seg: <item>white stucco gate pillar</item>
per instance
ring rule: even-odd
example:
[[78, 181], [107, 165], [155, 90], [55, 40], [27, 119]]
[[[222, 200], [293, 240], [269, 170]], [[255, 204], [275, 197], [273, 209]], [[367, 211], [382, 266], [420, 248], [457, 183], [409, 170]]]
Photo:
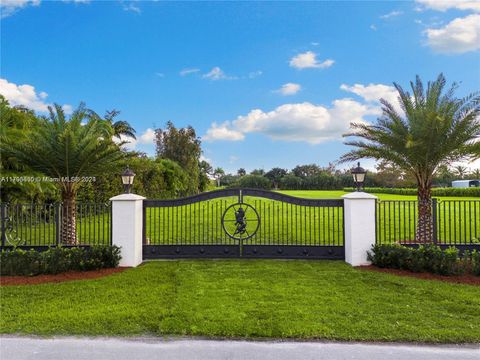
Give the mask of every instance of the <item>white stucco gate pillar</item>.
[[364, 192], [354, 192], [341, 196], [344, 200], [344, 208], [345, 236], [344, 244], [345, 248], [345, 261], [353, 266], [367, 265], [371, 263], [367, 259], [367, 253], [375, 243], [375, 229], [376, 225], [375, 212], [377, 196], [372, 195]]
[[112, 204], [112, 244], [121, 247], [121, 260], [119, 266], [135, 267], [143, 262], [142, 253], [143, 209], [143, 203], [144, 197], [134, 194], [123, 194], [111, 198]]

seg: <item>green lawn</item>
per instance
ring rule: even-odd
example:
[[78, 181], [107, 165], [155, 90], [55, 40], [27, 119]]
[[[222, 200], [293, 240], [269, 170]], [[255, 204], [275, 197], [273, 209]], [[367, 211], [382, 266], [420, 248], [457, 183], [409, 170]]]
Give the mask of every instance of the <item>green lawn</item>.
[[401, 341], [459, 343], [480, 341], [480, 287], [401, 277], [351, 268], [343, 262], [324, 261], [236, 260], [187, 260], [154, 262], [101, 279], [26, 286], [1, 287], [1, 304], [0, 333], [7, 334], [131, 336], [136, 335], [177, 335], [246, 338], [282, 338], [366, 341]]
[[[342, 190], [281, 190], [280, 193], [282, 193], [293, 196], [306, 198], [329, 199], [337, 199], [344, 195], [348, 193]], [[381, 200], [415, 200], [418, 198], [416, 196], [404, 195], [388, 194], [380, 193], [381, 194], [375, 193], [371, 195], [377, 196]], [[480, 200], [480, 198], [468, 197], [434, 197], [440, 200]]]

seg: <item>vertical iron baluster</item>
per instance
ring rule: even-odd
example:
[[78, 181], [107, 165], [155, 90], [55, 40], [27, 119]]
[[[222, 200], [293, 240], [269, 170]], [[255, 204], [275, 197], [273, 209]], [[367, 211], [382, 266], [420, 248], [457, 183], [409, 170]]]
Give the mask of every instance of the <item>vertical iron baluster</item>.
[[472, 201], [469, 200], [468, 203], [468, 224], [469, 234], [466, 240], [467, 240], [466, 243], [470, 244], [472, 241], [472, 223], [473, 217], [471, 207]]
[[453, 242], [456, 243], [457, 241], [457, 226], [456, 222], [457, 216], [456, 211], [457, 213], [457, 201], [455, 200], [453, 200], [454, 206], [454, 217], [453, 215], [454, 220], [453, 225], [454, 223], [454, 237]]
[[[215, 237], [218, 243], [219, 241], [219, 236], [221, 233], [221, 228], [220, 230], [221, 224], [221, 222], [220, 221], [216, 221], [216, 232]], [[218, 210], [218, 208], [219, 200], [215, 201], [215, 209], [216, 219], [219, 215]]]
[[432, 201], [432, 231], [433, 243], [436, 244], [437, 242], [437, 199], [433, 198]]
[[97, 236], [95, 240], [95, 242], [98, 246], [100, 239], [100, 230], [101, 232], [99, 213], [99, 204], [97, 203], [95, 203], [95, 220], [97, 224]]
[[447, 244], [449, 240], [451, 235], [450, 232], [450, 224], [449, 211], [450, 205], [447, 199], [443, 202], [444, 218], [444, 243]]
[[280, 242], [282, 241], [280, 235], [280, 221], [282, 220], [280, 216], [280, 204], [277, 202], [275, 202], [276, 207], [275, 207], [277, 211], [277, 233], [275, 237]]
[[463, 215], [462, 220], [464, 224], [464, 231], [463, 238], [460, 239], [460, 243], [467, 243], [467, 219], [468, 219], [466, 211], [466, 201], [463, 201]]
[[[164, 245], [168, 244], [168, 238], [167, 240], [165, 221], [166, 223], [166, 216], [165, 211], [166, 213], [166, 207], [162, 206], [163, 207], [159, 208], [159, 211], [161, 211], [161, 216], [162, 220], [161, 224], [162, 234], [162, 239], [161, 244]], [[160, 227], [160, 224], [159, 225]]]
[[180, 219], [178, 217], [178, 206], [179, 205], [175, 206], [175, 242], [176, 244], [180, 243], [180, 244], [182, 243], [182, 239], [178, 237], [178, 222]]
[[474, 215], [475, 233], [475, 238], [479, 239], [480, 237], [480, 235], [477, 230], [477, 224], [479, 219], [477, 219], [477, 204], [478, 206], [479, 211], [478, 214], [480, 218], [480, 201], [475, 201], [473, 204], [473, 212], [475, 216]]

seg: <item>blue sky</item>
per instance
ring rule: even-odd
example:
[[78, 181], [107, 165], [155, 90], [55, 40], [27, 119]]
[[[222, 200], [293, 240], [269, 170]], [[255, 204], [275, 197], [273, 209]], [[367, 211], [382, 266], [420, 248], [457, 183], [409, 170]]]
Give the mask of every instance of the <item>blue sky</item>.
[[[152, 130], [170, 120], [177, 126], [192, 125], [202, 139], [204, 155], [214, 166], [220, 166], [227, 170], [280, 167], [291, 168], [297, 164], [316, 163], [325, 166], [348, 150], [341, 136], [348, 128], [349, 121], [373, 121], [379, 114], [378, 98], [383, 97], [394, 102], [393, 80], [404, 86], [418, 74], [426, 81], [443, 72], [449, 81], [461, 81], [460, 96], [480, 89], [480, 1], [359, 2], [320, 2], [242, 3], [114, 1], [52, 1], [2, 0], [0, 92], [14, 104], [26, 105], [41, 113], [53, 102], [63, 104], [68, 111], [82, 101], [99, 113], [115, 108], [121, 111], [121, 118], [130, 122], [138, 132], [138, 140], [129, 145], [153, 155], [154, 151]], [[364, 162], [370, 168], [374, 162]]]

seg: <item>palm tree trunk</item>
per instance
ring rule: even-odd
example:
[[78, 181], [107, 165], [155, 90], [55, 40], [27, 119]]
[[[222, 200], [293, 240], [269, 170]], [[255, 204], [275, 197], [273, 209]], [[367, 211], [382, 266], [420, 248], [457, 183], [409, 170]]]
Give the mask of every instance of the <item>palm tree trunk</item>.
[[432, 206], [431, 185], [429, 184], [426, 185], [420, 184], [418, 188], [418, 219], [415, 239], [417, 243], [429, 243], [433, 242], [433, 227]]
[[63, 201], [62, 208], [62, 228], [61, 232], [62, 236], [62, 243], [70, 245], [77, 245], [76, 230], [76, 204], [75, 193], [69, 191], [62, 194]]

